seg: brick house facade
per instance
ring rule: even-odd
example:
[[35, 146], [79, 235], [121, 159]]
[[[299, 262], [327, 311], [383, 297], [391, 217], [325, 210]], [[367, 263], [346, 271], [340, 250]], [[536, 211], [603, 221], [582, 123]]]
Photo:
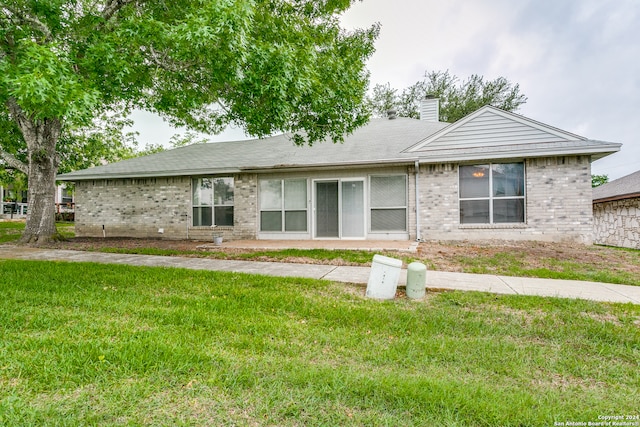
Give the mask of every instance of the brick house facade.
[[76, 236], [103, 236], [119, 236], [211, 240], [213, 232], [223, 234], [225, 239], [259, 239], [528, 240], [593, 242], [591, 199], [591, 161], [619, 150], [620, 144], [592, 141], [492, 107], [485, 107], [451, 125], [430, 120], [396, 119], [376, 119], [338, 144], [325, 143], [307, 147], [295, 147], [285, 135], [258, 140], [196, 145], [63, 175], [58, 178], [76, 183]]

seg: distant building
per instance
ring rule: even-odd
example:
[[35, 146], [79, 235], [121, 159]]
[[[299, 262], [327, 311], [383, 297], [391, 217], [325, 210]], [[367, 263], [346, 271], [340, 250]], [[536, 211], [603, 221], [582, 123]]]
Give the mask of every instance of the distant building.
[[593, 189], [594, 242], [598, 244], [640, 249], [640, 171], [631, 174], [600, 186]]
[[[28, 211], [28, 192], [25, 190], [15, 190], [12, 185], [0, 186], [0, 218], [4, 219], [9, 218], [25, 218]], [[56, 187], [55, 204], [56, 202], [56, 212], [61, 214], [64, 213], [68, 214], [74, 212], [74, 196], [72, 191], [64, 183]]]

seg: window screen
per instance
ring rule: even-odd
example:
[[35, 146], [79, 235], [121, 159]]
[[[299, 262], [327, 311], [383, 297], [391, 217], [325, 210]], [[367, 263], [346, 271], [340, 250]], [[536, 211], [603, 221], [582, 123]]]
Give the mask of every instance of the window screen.
[[267, 232], [306, 232], [308, 227], [307, 223], [308, 211], [307, 207], [308, 203], [307, 196], [307, 179], [295, 179], [287, 180], [277, 179], [275, 180], [261, 180], [259, 185], [260, 193], [259, 199], [260, 203], [260, 230]]
[[372, 176], [370, 179], [371, 231], [407, 231], [407, 179], [406, 175], [392, 175], [390, 176]]

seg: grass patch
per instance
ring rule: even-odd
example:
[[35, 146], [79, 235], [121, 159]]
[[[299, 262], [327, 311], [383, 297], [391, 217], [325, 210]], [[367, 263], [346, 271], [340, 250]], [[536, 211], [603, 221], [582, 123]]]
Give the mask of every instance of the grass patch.
[[399, 425], [470, 426], [553, 425], [554, 421], [597, 421], [602, 414], [637, 414], [640, 385], [640, 306], [561, 299], [469, 293], [437, 293], [421, 303], [402, 299], [384, 302], [363, 299], [363, 290], [321, 281], [169, 269], [57, 262], [0, 261], [3, 297], [0, 301], [0, 425]]
[[6, 221], [0, 221], [0, 243], [9, 243], [17, 241], [21, 236], [25, 226], [24, 222]]
[[65, 238], [70, 239], [74, 237], [75, 237], [75, 226], [73, 222], [57, 222], [56, 225], [57, 230], [60, 235]]
[[[0, 221], [0, 244], [17, 242], [20, 238], [25, 228], [25, 221]], [[72, 238], [75, 236], [74, 223], [70, 222], [59, 222], [55, 224], [58, 231], [64, 238]]]
[[[589, 281], [640, 286], [640, 275], [625, 270], [616, 265], [605, 265], [564, 260], [553, 258], [535, 258], [535, 265], [531, 265], [531, 261], [525, 252], [499, 252], [490, 256], [459, 256], [455, 259], [463, 268], [463, 272], [481, 274], [494, 274], [510, 276]], [[640, 266], [640, 251], [623, 248], [615, 248], [631, 256], [626, 259], [633, 264]]]
[[[640, 286], [640, 250], [597, 246], [570, 247], [566, 245], [541, 244], [533, 242], [526, 246], [475, 245], [439, 244], [443, 252], [434, 251], [415, 254], [396, 252], [379, 252], [384, 255], [401, 259], [406, 265], [414, 261], [421, 261], [431, 270], [458, 271], [470, 273], [572, 280], [579, 280]], [[374, 252], [368, 251], [308, 249], [258, 250], [217, 248], [212, 250], [187, 250], [153, 246], [161, 241], [132, 239], [124, 242], [126, 247], [118, 247], [108, 240], [96, 239], [78, 247], [74, 245], [74, 223], [56, 223], [59, 233], [72, 240], [53, 246], [59, 248], [133, 254], [197, 257], [219, 259], [292, 262], [343, 265], [370, 265]], [[24, 227], [24, 222], [0, 222], [0, 244], [18, 241]], [[422, 249], [431, 244], [425, 243]]]

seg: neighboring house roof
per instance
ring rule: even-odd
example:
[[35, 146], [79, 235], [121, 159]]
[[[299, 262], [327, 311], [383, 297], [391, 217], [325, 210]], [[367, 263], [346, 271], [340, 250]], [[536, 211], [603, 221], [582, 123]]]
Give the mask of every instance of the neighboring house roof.
[[593, 202], [595, 203], [640, 197], [640, 170], [631, 174], [602, 185], [593, 189]]
[[375, 119], [346, 137], [343, 143], [334, 144], [328, 141], [310, 146], [296, 147], [288, 135], [280, 135], [257, 140], [197, 144], [115, 163], [60, 175], [59, 180], [73, 181], [97, 179], [185, 176], [278, 170], [322, 168], [382, 164], [406, 164], [415, 162], [432, 163], [568, 155], [590, 155], [596, 159], [620, 150], [620, 144], [589, 140], [492, 107], [486, 106], [454, 124], [416, 120], [407, 118], [387, 119]]

